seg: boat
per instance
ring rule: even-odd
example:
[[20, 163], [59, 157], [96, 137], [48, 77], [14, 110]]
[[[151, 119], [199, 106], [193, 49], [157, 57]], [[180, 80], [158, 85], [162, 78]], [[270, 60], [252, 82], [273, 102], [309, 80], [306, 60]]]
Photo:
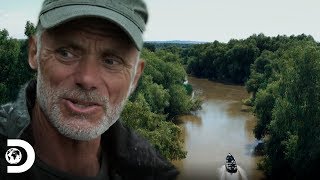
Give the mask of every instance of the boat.
[[237, 171], [237, 166], [235, 158], [229, 153], [226, 158], [226, 161], [225, 166], [227, 171], [231, 173], [236, 173]]

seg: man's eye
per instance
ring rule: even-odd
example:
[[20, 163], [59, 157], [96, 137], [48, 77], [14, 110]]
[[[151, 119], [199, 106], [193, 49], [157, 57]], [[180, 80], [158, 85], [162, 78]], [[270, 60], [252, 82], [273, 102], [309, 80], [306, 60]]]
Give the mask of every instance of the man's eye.
[[116, 65], [120, 64], [119, 60], [117, 60], [113, 58], [106, 58], [104, 61], [106, 65]]
[[121, 58], [117, 57], [106, 57], [103, 61], [104, 64], [106, 68], [112, 70], [116, 70], [118, 71], [123, 69], [124, 65], [124, 64]]
[[76, 57], [73, 53], [68, 50], [64, 48], [63, 48], [56, 50], [56, 52], [59, 58], [61, 58], [65, 60], [68, 60], [76, 58]]

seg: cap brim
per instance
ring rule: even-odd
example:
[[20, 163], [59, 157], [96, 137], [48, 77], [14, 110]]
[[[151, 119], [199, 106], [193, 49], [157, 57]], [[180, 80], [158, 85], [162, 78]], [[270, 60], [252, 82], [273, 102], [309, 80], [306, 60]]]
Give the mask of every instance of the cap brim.
[[63, 23], [79, 17], [93, 17], [91, 16], [103, 18], [112, 22], [118, 25], [125, 31], [136, 46], [138, 50], [142, 50], [143, 42], [142, 33], [140, 29], [129, 19], [122, 15], [112, 10], [103, 7], [84, 5], [68, 5], [70, 6], [65, 6], [53, 9], [40, 15], [39, 19], [41, 24], [44, 28], [51, 28], [59, 25]]

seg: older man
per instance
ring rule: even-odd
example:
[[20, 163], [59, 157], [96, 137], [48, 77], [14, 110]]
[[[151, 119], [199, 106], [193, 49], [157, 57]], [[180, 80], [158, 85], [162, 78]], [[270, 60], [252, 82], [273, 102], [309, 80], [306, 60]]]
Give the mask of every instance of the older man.
[[[40, 13], [36, 36], [29, 41], [29, 65], [37, 71], [37, 80], [30, 81], [21, 92], [16, 102], [4, 105], [0, 110], [1, 153], [5, 152], [6, 138], [19, 138], [28, 141], [34, 148], [36, 155], [36, 159], [31, 169], [24, 173], [7, 175], [6, 178], [23, 179], [81, 179], [85, 180], [120, 179], [172, 179], [176, 177], [177, 172], [173, 165], [156, 152], [147, 142], [122, 125], [118, 119], [126, 101], [135, 88], [144, 68], [144, 62], [139, 59], [140, 51], [143, 44], [142, 36], [148, 16], [146, 6], [142, 0], [45, 0]], [[5, 159], [0, 159], [1, 167], [5, 167]]]

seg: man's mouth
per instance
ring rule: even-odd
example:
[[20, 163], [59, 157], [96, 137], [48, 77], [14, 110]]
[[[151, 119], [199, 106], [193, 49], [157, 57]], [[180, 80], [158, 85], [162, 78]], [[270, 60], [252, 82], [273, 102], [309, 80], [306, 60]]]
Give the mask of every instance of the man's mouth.
[[77, 113], [93, 113], [103, 107], [101, 103], [86, 101], [79, 100], [73, 99], [64, 99], [65, 106], [70, 110]]

